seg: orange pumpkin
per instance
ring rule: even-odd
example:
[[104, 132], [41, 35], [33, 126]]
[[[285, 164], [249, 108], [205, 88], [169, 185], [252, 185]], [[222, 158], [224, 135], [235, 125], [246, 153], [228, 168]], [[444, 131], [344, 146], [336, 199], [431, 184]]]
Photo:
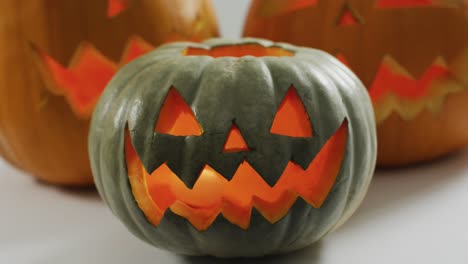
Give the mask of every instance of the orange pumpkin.
[[87, 139], [90, 116], [101, 92], [107, 83], [121, 65], [139, 56], [164, 42], [181, 39], [199, 40], [217, 35], [216, 23], [209, 0], [174, 1], [170, 0], [40, 0], [33, 1], [20, 0], [1, 0], [0, 5], [0, 115], [0, 155], [16, 166], [47, 182], [64, 185], [88, 185], [93, 183], [87, 153]]
[[244, 36], [263, 37], [326, 50], [335, 55], [348, 65], [365, 83], [372, 98], [376, 117], [378, 133], [378, 164], [386, 166], [407, 164], [429, 160], [456, 150], [468, 144], [468, 0], [339, 0], [335, 1], [321, 0], [254, 0], [245, 27]]

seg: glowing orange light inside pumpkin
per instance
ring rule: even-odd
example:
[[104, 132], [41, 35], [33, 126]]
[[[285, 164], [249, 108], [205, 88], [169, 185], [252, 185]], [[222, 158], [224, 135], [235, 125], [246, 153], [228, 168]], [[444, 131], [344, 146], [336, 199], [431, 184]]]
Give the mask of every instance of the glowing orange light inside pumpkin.
[[281, 103], [270, 130], [271, 133], [294, 137], [312, 137], [312, 128], [307, 111], [306, 111], [302, 102], [295, 89], [292, 85], [287, 92], [282, 102]]
[[177, 214], [186, 218], [197, 230], [206, 230], [220, 213], [228, 220], [242, 228], [247, 229], [250, 222], [251, 208], [255, 207], [266, 219], [272, 223], [279, 221], [287, 212], [299, 195], [315, 208], [320, 208], [334, 184], [344, 158], [348, 133], [348, 125], [346, 119], [340, 127], [328, 141], [309, 166], [305, 170], [293, 162], [289, 162], [281, 177], [274, 186], [270, 187], [248, 162], [244, 161], [239, 167], [232, 179], [228, 181], [212, 168], [206, 165], [192, 189], [187, 188], [174, 172], [164, 163], [151, 174], [147, 173], [134, 149], [127, 130], [125, 145], [125, 150], [129, 178], [136, 201], [150, 222], [157, 226], [168, 208]]
[[155, 47], [142, 39], [137, 37], [132, 37], [128, 43], [126, 48], [121, 58], [120, 65], [126, 64], [136, 59], [153, 50]]
[[281, 57], [282, 56], [292, 56], [295, 54], [293, 52], [283, 49], [279, 47], [266, 47], [256, 44], [242, 44], [240, 45], [233, 45], [219, 46], [211, 49], [207, 49], [192, 47], [187, 48], [183, 53], [186, 56], [210, 56], [215, 58], [222, 57], [235, 57], [252, 56], [256, 57], [271, 56]]
[[228, 152], [232, 152], [249, 151], [249, 148], [242, 135], [238, 127], [234, 124], [233, 124], [229, 132], [223, 151]]
[[168, 134], [176, 136], [200, 136], [203, 132], [193, 112], [186, 102], [174, 88], [170, 88], [169, 92], [165, 100], [159, 113], [158, 120], [155, 127], [155, 131], [159, 133]]
[[108, 12], [108, 17], [112, 17], [116, 16], [127, 9], [130, 3], [130, 0], [108, 0], [108, 9], [107, 14]]
[[106, 57], [92, 45], [88, 43], [81, 44], [74, 55], [68, 67], [63, 66], [53, 58], [41, 50], [35, 49], [39, 56], [41, 65], [46, 75], [53, 83], [47, 87], [55, 94], [64, 95], [71, 106], [78, 116], [85, 118], [89, 118], [99, 97], [106, 86], [121, 65], [126, 63], [150, 51], [154, 48], [142, 39], [134, 37], [130, 40], [127, 45], [120, 64], [114, 62]]
[[96, 94], [100, 95], [102, 91], [117, 70], [117, 66], [111, 61], [104, 56], [90, 44], [85, 44], [80, 47], [75, 58], [71, 63], [68, 69], [64, 67], [48, 55], [42, 54], [43, 62], [57, 86], [56, 88], [61, 89], [60, 93], [65, 94], [76, 112], [86, 116], [91, 112], [97, 99]]
[[426, 96], [431, 88], [431, 85], [435, 80], [448, 78], [450, 73], [443, 59], [439, 58], [435, 61], [419, 79], [413, 78], [406, 69], [405, 69], [390, 57], [386, 56], [378, 71], [374, 81], [369, 90], [372, 101], [376, 101], [382, 98], [388, 94], [393, 93], [401, 98], [412, 99], [414, 100]]

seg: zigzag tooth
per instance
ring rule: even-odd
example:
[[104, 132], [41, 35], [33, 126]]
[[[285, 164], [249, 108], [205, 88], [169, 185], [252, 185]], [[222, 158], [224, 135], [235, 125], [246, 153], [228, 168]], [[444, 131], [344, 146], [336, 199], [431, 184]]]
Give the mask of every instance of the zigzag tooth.
[[79, 46], [70, 62], [68, 67], [65, 67], [43, 51], [38, 50], [41, 61], [42, 67], [40, 67], [48, 78], [49, 82], [48, 89], [55, 94], [64, 95], [74, 111], [80, 116], [85, 117], [90, 116], [96, 102], [102, 91], [117, 70], [116, 64], [107, 58], [91, 44], [84, 42]]
[[78, 116], [88, 118], [92, 113], [94, 106], [102, 92], [119, 67], [148, 52], [154, 48], [153, 46], [141, 38], [136, 36], [129, 39], [119, 65], [101, 53], [95, 46], [88, 42], [82, 42], [75, 51], [67, 67], [66, 67], [40, 49], [33, 45], [32, 46], [35, 53], [39, 58], [39, 67], [45, 76], [48, 82], [47, 89], [54, 94], [59, 95], [64, 95], [72, 108]]
[[200, 231], [204, 231], [208, 229], [208, 228], [213, 222], [221, 212], [221, 204], [211, 207], [206, 207], [198, 208], [192, 207], [181, 201], [177, 201], [172, 205], [170, 207], [171, 211], [185, 218], [195, 227]]
[[[440, 67], [448, 68], [448, 64], [446, 60], [443, 56], [439, 55], [440, 56], [437, 56], [432, 64], [433, 65], [442, 66]], [[430, 66], [429, 67], [430, 69]]]
[[244, 229], [248, 229], [250, 223], [252, 208], [252, 203], [246, 206], [239, 205], [232, 201], [224, 197], [222, 199], [222, 213], [225, 218], [232, 223]]
[[67, 67], [68, 69], [73, 70], [79, 67], [88, 62], [88, 60], [96, 58], [100, 59], [103, 63], [116, 67], [116, 63], [107, 57], [91, 43], [86, 41], [82, 41], [79, 45], [75, 51]]
[[385, 55], [382, 61], [382, 66], [386, 66], [388, 67], [396, 74], [407, 77], [411, 79], [415, 79], [410, 72], [395, 59], [390, 55]]
[[295, 192], [291, 191], [284, 191], [277, 200], [272, 201], [268, 201], [258, 196], [254, 195], [253, 200], [253, 204], [256, 209], [271, 223], [275, 223], [281, 219], [288, 211], [292, 206], [296, 200], [298, 196]]
[[146, 41], [142, 38], [137, 36], [134, 36], [130, 38], [126, 44], [125, 48], [120, 60], [120, 65], [126, 64], [135, 59], [147, 53], [155, 48], [155, 47]]
[[443, 78], [449, 74], [449, 70], [446, 62], [443, 56], [437, 56], [433, 61], [426, 69], [424, 73], [419, 78], [415, 78], [409, 74], [408, 71], [390, 56], [386, 56], [383, 61], [374, 79], [374, 81], [370, 87], [369, 92], [374, 102], [382, 99], [384, 95], [390, 93], [394, 94], [400, 98], [410, 98], [414, 100], [422, 98], [428, 94], [433, 82], [437, 79]]

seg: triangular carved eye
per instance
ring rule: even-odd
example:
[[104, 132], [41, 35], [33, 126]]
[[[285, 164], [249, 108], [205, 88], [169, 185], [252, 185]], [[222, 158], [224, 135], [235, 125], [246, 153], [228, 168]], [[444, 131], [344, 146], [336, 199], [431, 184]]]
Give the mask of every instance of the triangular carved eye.
[[201, 127], [194, 114], [192, 110], [185, 101], [182, 97], [177, 91], [177, 90], [171, 87], [168, 93], [160, 111], [159, 114], [158, 120], [155, 127], [155, 132], [177, 136], [200, 136], [203, 132]]
[[362, 18], [355, 9], [353, 9], [349, 3], [346, 3], [337, 22], [338, 26], [353, 26], [357, 24], [363, 24], [363, 20]]
[[281, 103], [274, 119], [273, 124], [270, 130], [271, 133], [276, 134], [293, 137], [312, 137], [312, 128], [310, 120], [307, 112], [295, 88], [291, 86], [286, 94], [286, 95]]
[[228, 134], [228, 135], [223, 151], [226, 152], [235, 152], [248, 151], [250, 150], [238, 127], [234, 124], [233, 124]]
[[126, 9], [127, 9], [130, 3], [130, 0], [108, 0], [108, 7], [107, 14], [108, 12], [108, 17], [113, 17], [118, 15]]

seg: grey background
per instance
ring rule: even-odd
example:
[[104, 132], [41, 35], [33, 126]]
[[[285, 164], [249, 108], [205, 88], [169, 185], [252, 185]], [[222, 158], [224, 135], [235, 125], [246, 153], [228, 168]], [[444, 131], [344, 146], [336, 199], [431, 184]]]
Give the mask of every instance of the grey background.
[[221, 29], [221, 33], [222, 37], [231, 38], [235, 38], [241, 36], [245, 18], [247, 13], [250, 2], [249, 0], [214, 0], [213, 3], [216, 10], [219, 24]]

